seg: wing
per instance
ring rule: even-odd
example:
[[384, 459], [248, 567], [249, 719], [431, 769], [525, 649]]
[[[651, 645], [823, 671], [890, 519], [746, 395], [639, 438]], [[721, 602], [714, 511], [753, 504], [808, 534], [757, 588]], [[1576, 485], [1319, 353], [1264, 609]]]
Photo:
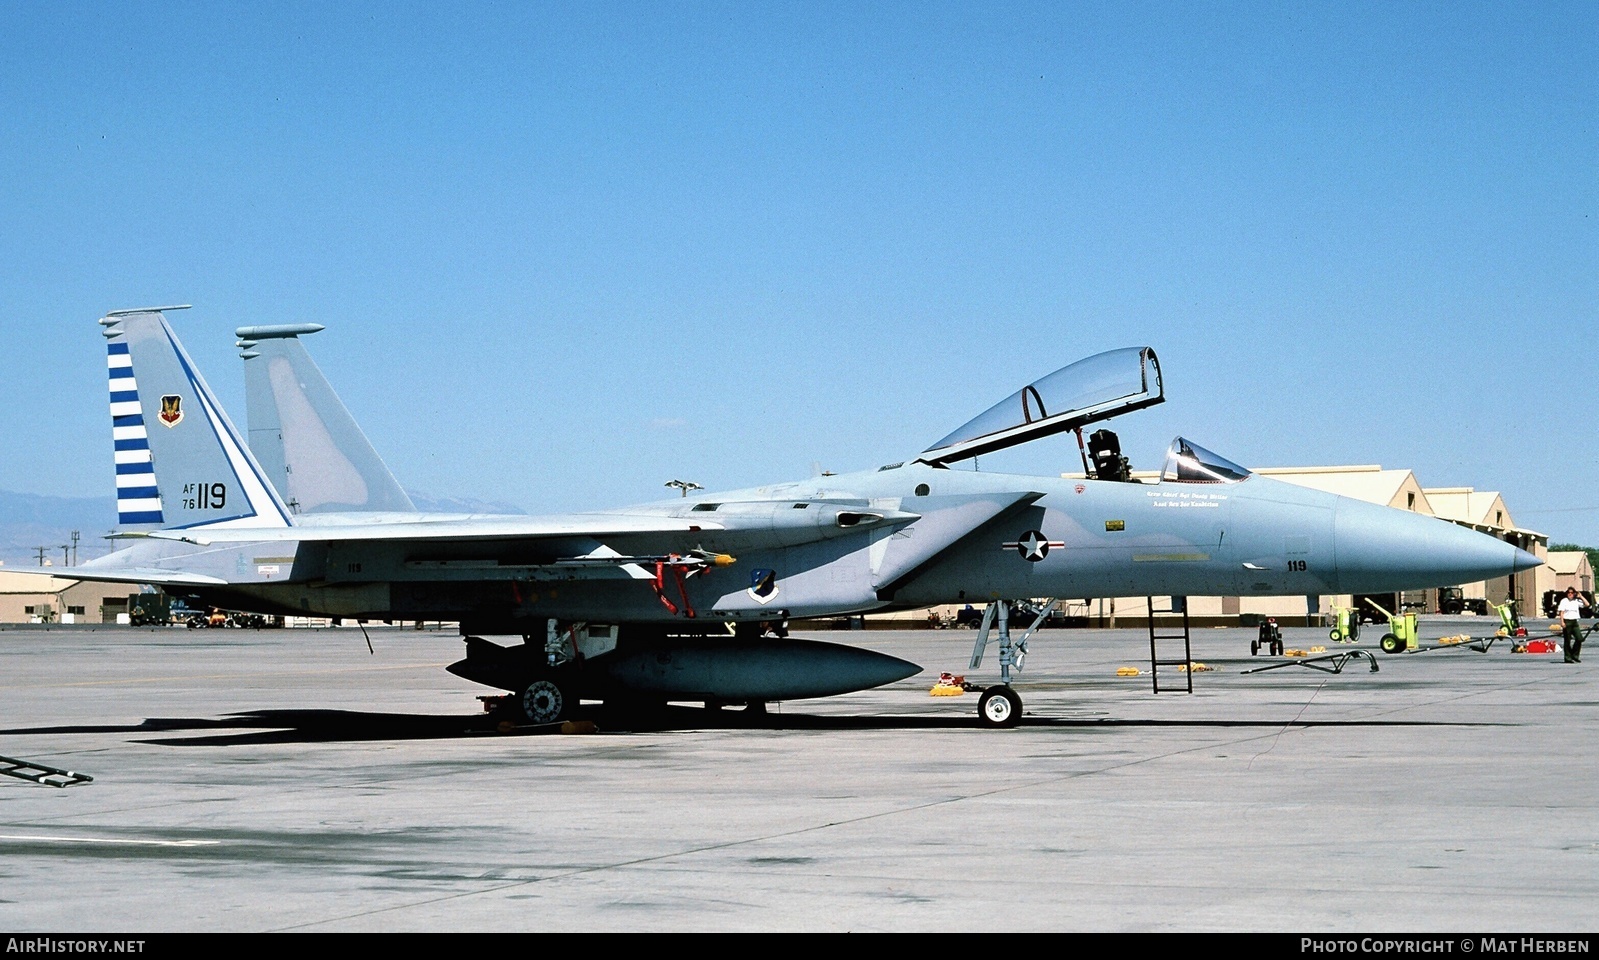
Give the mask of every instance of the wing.
[[667, 517], [593, 514], [540, 517], [456, 517], [435, 519], [413, 516], [399, 520], [373, 513], [370, 520], [319, 524], [306, 523], [292, 527], [268, 529], [218, 528], [166, 529], [127, 536], [205, 545], [256, 542], [399, 542], [432, 543], [508, 540], [530, 540], [581, 537], [602, 538], [634, 535], [687, 533], [723, 529], [720, 524]]
[[[273, 562], [294, 564], [309, 558], [317, 577], [332, 580], [370, 579], [377, 565], [397, 572], [402, 569], [449, 579], [501, 580], [546, 577], [566, 579], [654, 578], [657, 563], [691, 571], [734, 563], [733, 552], [787, 547], [880, 529], [894, 529], [921, 518], [921, 514], [869, 507], [866, 502], [750, 501], [663, 507], [661, 513], [599, 513], [545, 516], [428, 518], [424, 516], [368, 514], [323, 517], [283, 529], [211, 527], [158, 530], [121, 534], [135, 542], [195, 550], [195, 556], [256, 544], [282, 555]], [[225, 566], [202, 566], [206, 573], [180, 572], [150, 561], [148, 552], [116, 553], [74, 570], [85, 579], [196, 585], [235, 582]]]

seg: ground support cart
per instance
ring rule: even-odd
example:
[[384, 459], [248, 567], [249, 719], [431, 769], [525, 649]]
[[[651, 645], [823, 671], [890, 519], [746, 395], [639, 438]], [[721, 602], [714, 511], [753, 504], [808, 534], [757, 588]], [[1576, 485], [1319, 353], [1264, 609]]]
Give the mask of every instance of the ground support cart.
[[1380, 646], [1384, 653], [1398, 653], [1417, 648], [1417, 618], [1415, 613], [1396, 614], [1389, 611], [1373, 601], [1368, 597], [1363, 600], [1388, 619], [1389, 631], [1381, 637]]

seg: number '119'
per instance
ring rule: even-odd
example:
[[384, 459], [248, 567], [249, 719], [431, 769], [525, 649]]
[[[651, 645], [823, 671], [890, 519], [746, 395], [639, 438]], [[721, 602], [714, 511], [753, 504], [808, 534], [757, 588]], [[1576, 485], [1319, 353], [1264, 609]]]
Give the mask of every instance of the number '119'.
[[183, 504], [186, 509], [220, 509], [226, 505], [226, 487], [224, 483], [206, 483], [186, 484], [183, 490], [184, 499]]

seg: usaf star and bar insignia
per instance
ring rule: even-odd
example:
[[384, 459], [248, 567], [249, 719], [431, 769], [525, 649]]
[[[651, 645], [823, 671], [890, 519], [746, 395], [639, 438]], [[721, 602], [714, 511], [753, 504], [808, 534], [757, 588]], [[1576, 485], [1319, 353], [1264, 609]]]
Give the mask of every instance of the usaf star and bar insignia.
[[1002, 543], [1002, 549], [1015, 549], [1022, 558], [1030, 562], [1037, 562], [1043, 560], [1048, 554], [1051, 548], [1063, 548], [1066, 544], [1061, 541], [1049, 541], [1041, 531], [1034, 530], [1023, 533], [1016, 541]]

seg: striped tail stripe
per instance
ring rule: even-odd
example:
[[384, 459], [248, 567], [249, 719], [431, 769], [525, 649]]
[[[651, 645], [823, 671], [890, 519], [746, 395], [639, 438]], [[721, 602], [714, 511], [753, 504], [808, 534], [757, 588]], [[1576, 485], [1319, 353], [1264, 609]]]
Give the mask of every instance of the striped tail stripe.
[[113, 425], [118, 521], [123, 524], [163, 523], [164, 519], [151, 456], [142, 407], [132, 367], [128, 344], [124, 342], [108, 343], [109, 402]]

